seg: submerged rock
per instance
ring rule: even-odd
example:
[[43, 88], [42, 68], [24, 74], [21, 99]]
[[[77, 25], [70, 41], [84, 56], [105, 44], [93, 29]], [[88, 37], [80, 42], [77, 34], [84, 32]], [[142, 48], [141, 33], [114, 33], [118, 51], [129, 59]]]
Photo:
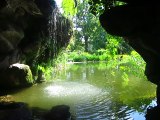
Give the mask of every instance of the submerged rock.
[[38, 76], [36, 81], [37, 83], [41, 83], [46, 81], [45, 76], [42, 70], [38, 70]]
[[31, 120], [32, 116], [32, 114], [30, 110], [28, 108], [27, 104], [20, 102], [15, 102], [11, 103], [0, 103], [0, 120]]
[[69, 110], [70, 110], [70, 107], [66, 105], [60, 105], [56, 106], [52, 107], [52, 108], [44, 117], [45, 120], [70, 120], [71, 118], [71, 114]]

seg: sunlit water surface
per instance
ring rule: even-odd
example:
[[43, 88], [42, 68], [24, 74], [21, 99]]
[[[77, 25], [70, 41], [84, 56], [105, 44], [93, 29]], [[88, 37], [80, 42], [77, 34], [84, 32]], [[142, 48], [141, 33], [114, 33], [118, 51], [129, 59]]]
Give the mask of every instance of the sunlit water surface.
[[72, 114], [76, 120], [145, 120], [145, 115], [147, 107], [156, 105], [155, 100], [155, 86], [146, 80], [138, 78], [129, 74], [128, 79], [124, 79], [123, 74], [119, 71], [107, 70], [105, 63], [90, 63], [88, 64], [75, 64], [71, 65], [66, 69], [60, 72], [53, 82], [44, 83], [35, 85], [33, 87], [25, 89], [13, 95], [14, 100], [28, 103], [32, 107], [37, 107], [45, 109], [50, 109], [52, 106], [64, 104], [69, 105], [71, 109], [70, 110]]

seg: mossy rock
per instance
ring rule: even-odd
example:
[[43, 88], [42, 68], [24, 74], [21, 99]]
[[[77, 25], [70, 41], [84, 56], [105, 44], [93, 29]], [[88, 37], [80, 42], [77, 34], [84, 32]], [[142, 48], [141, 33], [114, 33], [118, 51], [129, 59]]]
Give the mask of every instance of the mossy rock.
[[34, 82], [33, 80], [32, 73], [29, 66], [28, 65], [16, 63], [16, 64], [9, 65], [11, 66], [5, 70], [3, 77], [3, 80], [0, 82], [1, 86], [2, 86], [8, 89], [13, 88], [20, 88], [27, 87], [31, 86]]

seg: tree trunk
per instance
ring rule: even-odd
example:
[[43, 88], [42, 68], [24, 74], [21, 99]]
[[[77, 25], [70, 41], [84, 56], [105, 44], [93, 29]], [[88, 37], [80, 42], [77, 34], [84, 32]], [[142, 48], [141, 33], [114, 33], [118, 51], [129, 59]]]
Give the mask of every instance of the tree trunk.
[[88, 52], [88, 36], [86, 36], [84, 37], [85, 43], [85, 52]]

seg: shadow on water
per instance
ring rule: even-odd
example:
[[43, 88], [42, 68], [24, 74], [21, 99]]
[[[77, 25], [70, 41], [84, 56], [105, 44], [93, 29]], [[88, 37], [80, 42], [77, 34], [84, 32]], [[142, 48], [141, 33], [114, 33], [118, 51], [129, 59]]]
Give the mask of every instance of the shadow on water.
[[39, 84], [34, 86], [30, 88], [25, 89], [17, 93], [12, 94], [14, 100], [18, 102], [21, 101], [29, 104], [30, 107], [33, 108], [35, 116], [38, 116], [38, 114], [42, 114], [43, 110], [50, 110], [52, 106], [55, 106], [64, 104], [70, 107], [70, 111], [73, 117], [77, 120], [145, 120], [145, 115], [149, 106], [156, 106], [155, 97], [155, 86], [146, 80], [138, 78], [130, 74], [127, 79], [123, 79], [123, 74], [119, 71], [111, 71], [106, 68], [105, 64], [100, 64], [96, 63], [92, 64], [77, 64], [69, 65], [68, 68], [60, 72], [57, 78], [51, 82]]

